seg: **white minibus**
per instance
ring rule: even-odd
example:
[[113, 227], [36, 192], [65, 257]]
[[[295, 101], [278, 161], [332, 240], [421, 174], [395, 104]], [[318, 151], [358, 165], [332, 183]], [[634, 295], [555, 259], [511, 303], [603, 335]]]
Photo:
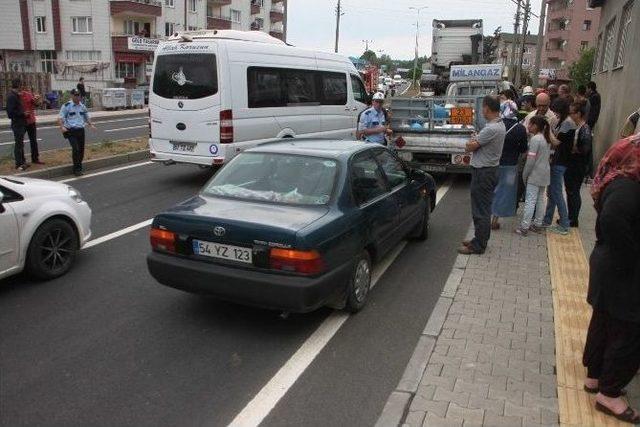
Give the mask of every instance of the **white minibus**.
[[339, 55], [297, 48], [259, 31], [206, 30], [176, 34], [160, 44], [156, 50], [149, 98], [150, 132], [149, 142], [152, 160], [168, 163], [190, 163], [205, 166], [220, 165], [227, 162], [240, 152], [260, 144], [284, 138], [307, 137], [354, 139], [358, 116], [367, 106], [368, 95], [357, 70], [348, 58]]

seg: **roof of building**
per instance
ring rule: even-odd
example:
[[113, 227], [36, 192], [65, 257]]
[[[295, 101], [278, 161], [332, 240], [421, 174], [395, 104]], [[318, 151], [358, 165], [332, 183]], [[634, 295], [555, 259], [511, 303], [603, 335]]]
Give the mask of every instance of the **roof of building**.
[[[499, 38], [503, 40], [504, 42], [509, 43], [513, 43], [514, 34], [512, 33], [500, 33]], [[538, 35], [534, 34], [527, 34], [526, 39], [526, 44], [537, 44], [538, 40]], [[518, 35], [519, 38], [522, 35]]]

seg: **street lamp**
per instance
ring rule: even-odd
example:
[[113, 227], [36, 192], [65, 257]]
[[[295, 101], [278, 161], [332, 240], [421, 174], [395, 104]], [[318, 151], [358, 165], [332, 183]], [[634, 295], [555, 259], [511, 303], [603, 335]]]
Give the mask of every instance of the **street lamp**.
[[419, 18], [421, 10], [425, 9], [429, 6], [424, 6], [420, 7], [409, 7], [410, 10], [414, 10], [417, 12], [416, 27], [415, 50], [415, 54], [413, 72], [413, 79], [414, 85], [415, 85], [417, 78], [415, 70], [417, 69], [418, 55], [418, 50], [419, 28]]

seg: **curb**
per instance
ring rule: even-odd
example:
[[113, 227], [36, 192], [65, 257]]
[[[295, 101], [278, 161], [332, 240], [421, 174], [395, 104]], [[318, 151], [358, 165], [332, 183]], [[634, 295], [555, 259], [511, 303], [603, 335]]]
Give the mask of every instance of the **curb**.
[[[103, 120], [107, 120], [113, 118], [125, 117], [130, 116], [144, 114], [148, 112], [148, 107], [141, 109], [130, 109], [113, 112], [109, 111], [100, 111], [90, 112], [91, 118], [97, 123]], [[45, 125], [51, 125], [57, 123], [58, 118], [58, 114], [46, 114], [48, 115], [37, 116], [37, 122], [38, 126]], [[0, 130], [10, 130], [11, 128], [10, 120], [3, 117], [0, 121]]]
[[[121, 154], [110, 157], [101, 158], [87, 161], [82, 164], [85, 171], [92, 171], [108, 167], [145, 160], [150, 158], [149, 150], [140, 150], [131, 153]], [[32, 178], [51, 179], [71, 175], [73, 174], [73, 170], [72, 165], [63, 165], [54, 167], [17, 174], [15, 176]]]
[[[380, 427], [401, 426], [405, 419], [410, 406], [416, 393], [433, 350], [446, 318], [454, 297], [460, 284], [470, 256], [459, 254], [456, 259], [439, 298], [428, 320], [402, 376], [396, 388], [389, 397], [375, 426]], [[467, 237], [473, 236], [473, 226], [470, 226]]]

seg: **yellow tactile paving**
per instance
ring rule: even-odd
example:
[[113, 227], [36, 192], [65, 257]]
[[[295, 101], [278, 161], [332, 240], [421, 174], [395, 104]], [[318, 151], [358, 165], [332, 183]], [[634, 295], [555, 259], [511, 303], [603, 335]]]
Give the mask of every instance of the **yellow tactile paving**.
[[547, 234], [548, 253], [553, 294], [554, 319], [556, 348], [556, 360], [560, 422], [562, 426], [628, 426], [595, 410], [594, 405], [594, 396], [583, 391], [583, 382], [587, 371], [582, 365], [582, 356], [588, 324], [591, 316], [591, 308], [586, 301], [588, 278], [588, 265], [579, 232], [574, 228], [567, 237], [552, 233]]

